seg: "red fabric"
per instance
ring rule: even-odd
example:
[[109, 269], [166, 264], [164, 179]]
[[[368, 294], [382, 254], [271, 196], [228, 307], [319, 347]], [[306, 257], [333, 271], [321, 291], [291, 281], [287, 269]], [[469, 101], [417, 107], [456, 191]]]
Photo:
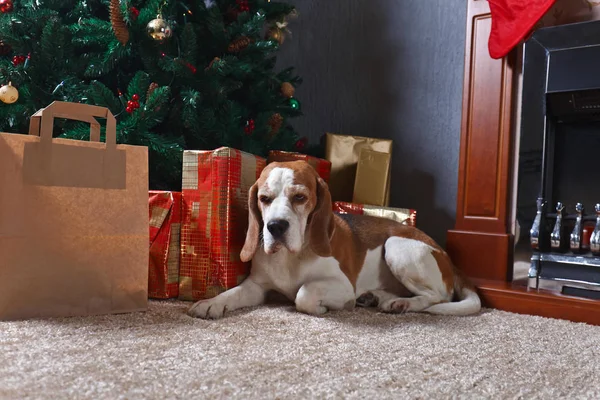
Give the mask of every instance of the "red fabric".
[[488, 0], [492, 16], [492, 26], [488, 44], [490, 56], [495, 59], [501, 58], [508, 54], [518, 43], [526, 37], [535, 25], [555, 2], [557, 0]]

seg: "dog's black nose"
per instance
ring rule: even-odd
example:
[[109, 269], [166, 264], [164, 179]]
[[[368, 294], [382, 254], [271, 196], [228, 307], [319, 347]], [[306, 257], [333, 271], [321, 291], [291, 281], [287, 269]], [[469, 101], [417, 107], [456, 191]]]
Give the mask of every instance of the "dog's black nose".
[[285, 220], [273, 220], [267, 223], [267, 228], [274, 238], [281, 238], [286, 231], [289, 227], [289, 222]]

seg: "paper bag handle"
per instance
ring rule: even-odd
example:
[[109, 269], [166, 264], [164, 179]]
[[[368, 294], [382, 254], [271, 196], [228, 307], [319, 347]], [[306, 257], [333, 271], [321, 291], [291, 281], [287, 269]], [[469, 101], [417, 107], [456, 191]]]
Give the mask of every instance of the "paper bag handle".
[[55, 117], [80, 121], [90, 123], [90, 141], [99, 141], [100, 137], [100, 125], [94, 117], [106, 118], [106, 148], [116, 148], [116, 120], [113, 114], [107, 108], [103, 107], [78, 103], [55, 101], [48, 106], [37, 111], [30, 119], [30, 125], [29, 134], [39, 136], [41, 142], [52, 141], [53, 122]]

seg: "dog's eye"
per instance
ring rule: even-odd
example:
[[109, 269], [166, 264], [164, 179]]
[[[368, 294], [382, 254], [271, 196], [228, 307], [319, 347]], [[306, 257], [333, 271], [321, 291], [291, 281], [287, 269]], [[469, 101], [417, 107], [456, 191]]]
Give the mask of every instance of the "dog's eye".
[[296, 194], [298, 195], [295, 195], [293, 199], [294, 199], [295, 202], [304, 202], [306, 200], [306, 196], [305, 196], [301, 194]]
[[272, 199], [267, 196], [263, 195], [261, 195], [260, 198], [259, 198], [262, 203], [268, 204], [272, 202]]

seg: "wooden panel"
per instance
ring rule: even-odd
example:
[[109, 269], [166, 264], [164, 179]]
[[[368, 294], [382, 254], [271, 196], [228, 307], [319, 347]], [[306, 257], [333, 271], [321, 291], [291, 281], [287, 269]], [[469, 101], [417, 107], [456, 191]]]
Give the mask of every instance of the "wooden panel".
[[470, 0], [469, 4], [465, 66], [459, 173], [456, 229], [461, 230], [503, 234], [507, 233], [507, 208], [511, 142], [511, 118], [513, 70], [511, 62], [515, 55], [499, 60], [494, 60], [489, 56], [488, 43], [491, 26], [491, 17], [487, 2]]
[[489, 93], [489, 85], [482, 85], [480, 77], [494, 77], [502, 76], [504, 63], [499, 63], [489, 57], [486, 37], [490, 36], [491, 26], [491, 19], [489, 15], [474, 17], [473, 38], [474, 51], [471, 60], [471, 72], [468, 105], [468, 113], [466, 131], [468, 152], [466, 162], [464, 214], [470, 217], [492, 217], [497, 216], [497, 186], [499, 166], [499, 144], [501, 136], [493, 133], [501, 131], [501, 119], [496, 112], [489, 112], [489, 110], [502, 110], [502, 91]]
[[508, 234], [495, 234], [465, 231], [452, 230], [447, 233], [447, 250], [455, 265], [469, 277], [476, 278], [504, 281], [508, 281], [512, 280], [513, 267], [508, 264], [512, 262], [512, 254], [507, 250], [512, 248], [512, 236]]
[[479, 280], [473, 280], [485, 307], [493, 308], [522, 314], [542, 316], [552, 318], [563, 319], [575, 322], [582, 322], [600, 326], [600, 301], [573, 297], [557, 294], [527, 289], [524, 282], [511, 284], [506, 282]]

